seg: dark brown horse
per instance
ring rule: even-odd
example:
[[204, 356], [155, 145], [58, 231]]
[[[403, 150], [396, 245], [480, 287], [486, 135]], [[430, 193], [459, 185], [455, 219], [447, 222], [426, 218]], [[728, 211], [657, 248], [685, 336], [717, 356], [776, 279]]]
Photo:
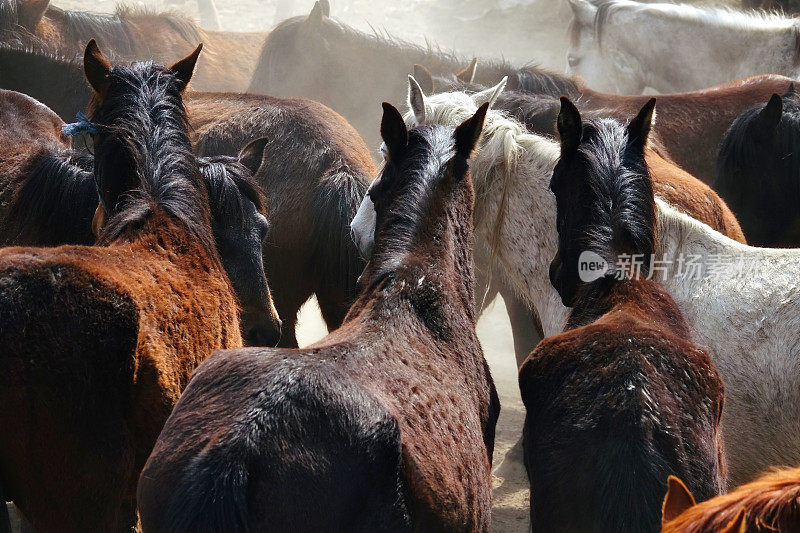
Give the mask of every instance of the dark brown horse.
[[662, 533], [754, 533], [795, 532], [800, 530], [800, 468], [793, 468], [765, 473], [756, 480], [738, 487], [728, 494], [718, 496], [707, 501], [696, 504], [693, 496], [680, 479], [673, 477], [669, 478], [669, 488], [663, 504]]
[[[185, 99], [196, 149], [203, 155], [234, 155], [253, 138], [269, 137], [262, 160], [253, 162], [258, 182], [265, 195], [266, 210], [273, 228], [264, 247], [264, 262], [277, 308], [284, 324], [281, 346], [297, 347], [295, 335], [296, 313], [303, 303], [315, 293], [328, 326], [332, 330], [340, 325], [356, 293], [356, 281], [365, 265], [349, 236], [349, 224], [376, 170], [368, 149], [356, 131], [339, 115], [323, 105], [304, 99], [281, 99], [267, 96], [187, 92]], [[48, 53], [0, 45], [0, 86], [30, 94], [72, 120], [76, 111], [84, 109], [90, 95], [77, 64]]]
[[387, 164], [368, 192], [377, 209], [376, 224], [359, 230], [376, 232], [376, 243], [360, 284], [361, 291], [342, 328], [305, 350], [243, 350], [218, 352], [198, 369], [169, 420], [141, 476], [138, 493], [143, 530], [153, 532], [274, 530], [279, 531], [489, 531], [491, 507], [491, 461], [499, 403], [476, 336], [472, 265], [472, 188], [467, 161], [481, 132], [486, 106], [458, 128], [430, 126], [407, 131], [398, 111], [386, 103], [381, 129], [387, 146]]
[[159, 63], [189, 53], [199, 41], [204, 43], [204, 52], [198, 63], [197, 72], [192, 80], [193, 88], [200, 90], [225, 91], [242, 91], [247, 87], [256, 65], [258, 51], [266, 36], [267, 32], [229, 32], [205, 30], [199, 27], [190, 19], [174, 13], [153, 13], [139, 9], [119, 8], [114, 15], [102, 15], [66, 10], [50, 5], [48, 0], [0, 0], [0, 42], [21, 44], [26, 47], [40, 47], [70, 57], [79, 54], [89, 39], [95, 39], [102, 48], [110, 51], [116, 59], [128, 61], [154, 60]]
[[316, 295], [323, 317], [331, 331], [340, 325], [357, 293], [356, 282], [364, 267], [364, 262], [350, 237], [349, 226], [376, 170], [368, 149], [359, 135], [341, 116], [321, 104], [305, 99], [284, 99], [265, 96], [205, 93], [188, 93], [185, 101], [200, 155], [235, 154], [248, 139], [265, 136], [269, 139], [262, 159], [254, 162], [255, 176], [266, 197], [266, 208], [273, 227], [264, 246], [264, 259], [275, 303], [284, 325], [281, 346], [296, 347], [295, 327], [298, 310], [312, 295]]
[[[523, 437], [525, 464], [531, 483], [530, 511], [533, 531], [654, 531], [659, 523], [667, 476], [673, 472], [685, 477], [699, 496], [705, 500], [724, 491], [725, 471], [720, 422], [724, 398], [722, 381], [707, 354], [692, 344], [689, 328], [672, 298], [657, 283], [646, 279], [656, 239], [653, 187], [643, 155], [651, 125], [654, 99], [631, 122], [623, 138], [603, 130], [603, 122], [583, 122], [574, 105], [565, 98], [558, 122], [561, 139], [561, 158], [554, 171], [550, 187], [556, 196], [559, 251], [551, 267], [551, 278], [565, 305], [572, 306], [566, 332], [543, 340], [522, 367], [518, 378], [527, 412]], [[581, 261], [605, 262], [607, 269], [589, 277], [578, 268]], [[631, 258], [639, 254], [644, 258], [640, 268], [632, 268]]]
[[0, 90], [0, 165], [0, 246], [18, 245], [49, 246], [64, 244], [92, 244], [95, 239], [91, 229], [91, 223], [98, 201], [91, 169], [91, 161], [77, 156], [70, 148], [70, 141], [62, 135], [62, 121], [53, 111], [34, 99], [14, 91]]
[[[309, 16], [290, 19], [278, 25], [265, 41], [249, 91], [278, 96], [302, 96], [322, 102], [345, 116], [371, 145], [378, 145], [373, 126], [379, 118], [363, 103], [385, 99], [399, 105], [404, 102], [406, 75], [414, 64], [425, 65], [434, 75], [445, 77], [448, 84], [456, 81], [454, 73], [462, 71], [468, 62], [433, 47], [422, 47], [378, 35], [371, 35], [360, 32], [326, 15], [326, 10], [318, 3]], [[717, 86], [705, 90], [659, 97], [659, 118], [654, 129], [672, 159], [689, 173], [709, 184], [713, 181], [715, 161], [719, 144], [725, 132], [739, 114], [756, 104], [766, 101], [774, 93], [784, 93], [793, 80], [780, 76], [764, 75]], [[505, 76], [509, 77], [508, 89], [557, 97], [565, 95], [579, 102], [582, 110], [606, 109], [615, 118], [626, 120], [635, 115], [648, 100], [647, 95], [621, 96], [593, 91], [578, 80], [533, 66], [514, 67], [506, 62], [478, 59], [476, 73], [461, 78], [486, 86], [493, 86]]]
[[128, 530], [135, 522], [135, 481], [164, 423], [194, 368], [215, 349], [241, 347], [238, 304], [214, 245], [208, 194], [191, 147], [181, 93], [189, 81], [199, 50], [167, 69], [148, 63], [112, 68], [92, 40], [85, 51], [85, 72], [95, 92], [90, 114], [94, 129], [94, 174], [100, 191], [102, 228], [96, 246], [66, 246], [55, 248], [7, 248], [0, 250], [0, 391], [0, 427], [0, 479], [5, 497], [13, 500], [39, 531], [91, 531]]
[[746, 111], [734, 122], [723, 140], [717, 162], [717, 174], [714, 187], [726, 200], [736, 212], [751, 243], [758, 246], [785, 247], [800, 247], [800, 128], [800, 96], [793, 86], [781, 96], [774, 94], [769, 100]]

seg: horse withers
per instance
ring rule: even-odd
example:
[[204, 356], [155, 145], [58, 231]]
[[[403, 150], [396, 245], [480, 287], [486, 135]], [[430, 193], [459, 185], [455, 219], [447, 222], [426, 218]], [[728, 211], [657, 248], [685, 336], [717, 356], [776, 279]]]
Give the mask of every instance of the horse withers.
[[[707, 354], [691, 343], [691, 333], [676, 303], [658, 284], [647, 279], [650, 259], [655, 250], [656, 224], [653, 188], [643, 156], [651, 124], [654, 102], [647, 104], [626, 129], [626, 149], [622, 160], [605, 151], [604, 131], [583, 124], [575, 106], [565, 98], [558, 122], [561, 139], [561, 157], [553, 173], [551, 188], [556, 197], [559, 250], [551, 266], [551, 278], [565, 305], [572, 307], [565, 333], [544, 339], [520, 369], [519, 380], [526, 416], [523, 438], [525, 464], [531, 484], [530, 508], [532, 528], [537, 531], [652, 531], [657, 527], [668, 474], [679, 472], [704, 500], [724, 491], [725, 475], [724, 456], [720, 426], [724, 395], [722, 381]], [[606, 265], [606, 270], [579, 269], [583, 261]]]
[[136, 524], [135, 488], [137, 476], [193, 369], [215, 349], [241, 347], [238, 302], [215, 248], [208, 192], [192, 150], [181, 93], [189, 82], [200, 49], [168, 69], [147, 62], [113, 69], [91, 40], [84, 56], [85, 73], [94, 93], [89, 115], [94, 132], [94, 173], [101, 202], [96, 221], [100, 230], [96, 246], [63, 246], [55, 248], [7, 248], [0, 250], [0, 398], [0, 425], [6, 429], [0, 439], [0, 481], [5, 497], [13, 500], [37, 530], [82, 531], [125, 529]]
[[142, 526], [145, 532], [268, 529], [276, 531], [346, 530], [351, 531], [489, 531], [491, 507], [491, 461], [499, 403], [476, 336], [472, 265], [472, 187], [467, 162], [481, 132], [486, 106], [459, 127], [428, 126], [408, 131], [396, 109], [386, 103], [381, 129], [386, 145], [387, 163], [365, 198], [354, 225], [358, 234], [374, 236], [369, 262], [360, 282], [361, 291], [342, 327], [304, 350], [238, 350], [217, 352], [198, 369], [171, 416], [141, 476], [138, 493]]

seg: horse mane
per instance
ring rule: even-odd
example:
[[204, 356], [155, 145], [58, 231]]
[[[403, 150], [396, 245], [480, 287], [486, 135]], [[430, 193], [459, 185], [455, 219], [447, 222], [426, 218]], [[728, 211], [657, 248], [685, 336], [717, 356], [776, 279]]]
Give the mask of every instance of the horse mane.
[[[625, 10], [633, 12], [652, 12], [685, 23], [693, 23], [728, 27], [733, 30], [784, 29], [797, 28], [798, 20], [786, 17], [781, 13], [762, 10], [743, 11], [727, 6], [720, 7], [698, 6], [687, 4], [654, 4], [634, 2], [627, 0], [607, 0], [597, 5], [593, 27], [595, 38], [601, 46], [604, 28], [610, 17], [614, 12]], [[580, 28], [573, 17], [569, 30], [572, 47], [576, 46]]]
[[81, 42], [93, 37], [100, 43], [112, 48], [112, 52], [119, 56], [130, 58], [150, 55], [149, 43], [143, 41], [134, 27], [139, 22], [147, 23], [147, 18], [158, 18], [168, 23], [184, 41], [192, 44], [202, 41], [199, 28], [189, 17], [173, 12], [157, 13], [146, 8], [118, 5], [114, 14], [98, 14], [81, 11], [65, 10], [51, 5], [48, 9], [48, 16], [63, 16], [67, 40]]
[[664, 525], [662, 533], [680, 532], [685, 533], [699, 533], [721, 530], [732, 521], [741, 508], [746, 509], [747, 531], [791, 531], [800, 520], [800, 468], [793, 468], [766, 473], [754, 481], [743, 485], [728, 493], [695, 505]]
[[[405, 57], [401, 62], [407, 63], [409, 68], [415, 63], [423, 65], [435, 72], [446, 72], [448, 83], [456, 83], [455, 73], [463, 68], [471, 60], [444, 49], [429, 40], [423, 45], [401, 39], [384, 30], [373, 29], [372, 34], [363, 32], [331, 17], [325, 17], [322, 22], [321, 33], [334, 32], [343, 35], [346, 40], [356, 43], [360, 49], [371, 48], [388, 48]], [[555, 96], [568, 95], [577, 99], [581, 91], [576, 81], [568, 77], [540, 67], [534, 63], [529, 63], [521, 67], [516, 67], [503, 60], [482, 58], [479, 67], [481, 77], [488, 77], [496, 82], [508, 75], [513, 88], [527, 92], [551, 94]], [[269, 82], [269, 76], [274, 70], [274, 65], [277, 60], [287, 57], [291, 50], [293, 34], [306, 21], [306, 16], [298, 16], [283, 21], [268, 35], [261, 52], [265, 70], [260, 70], [259, 75]]]
[[65, 244], [91, 244], [95, 241], [91, 229], [92, 218], [99, 201], [91, 169], [92, 165], [91, 158], [66, 152], [45, 152], [34, 158], [22, 173], [23, 181], [10, 200], [6, 215], [0, 223], [0, 243], [43, 246]]
[[[766, 106], [765, 102], [747, 110], [736, 119], [727, 132], [722, 142], [717, 161], [717, 170], [714, 189], [727, 197], [740, 188], [742, 176], [732, 172], [737, 169], [748, 169], [757, 170], [759, 164], [765, 157], [764, 147], [754, 139], [753, 122], [759, 120], [759, 114]], [[780, 120], [775, 130], [774, 141], [769, 142], [773, 152], [766, 156], [778, 155], [784, 163], [788, 162], [788, 172], [783, 175], [774, 177], [782, 181], [771, 185], [781, 189], [786, 194], [791, 194], [792, 201], [796, 203], [800, 202], [800, 153], [796, 150], [800, 143], [800, 93], [790, 91], [782, 95], [783, 109]], [[770, 179], [768, 175], [762, 176], [759, 171], [758, 178], [759, 182]]]
[[[421, 227], [430, 216], [432, 203], [437, 193], [437, 187], [431, 183], [431, 178], [439, 177], [439, 172], [431, 172], [430, 165], [420, 165], [420, 161], [437, 161], [439, 165], [444, 165], [454, 153], [453, 148], [453, 129], [439, 125], [432, 125], [408, 130], [408, 143], [402, 159], [402, 166], [387, 166], [392, 172], [391, 178], [397, 187], [392, 195], [393, 199], [381, 228], [391, 228], [391, 235], [381, 235], [380, 260], [374, 263], [382, 265], [381, 271], [372, 277], [373, 284], [392, 274], [400, 262], [405, 258], [418, 235]], [[404, 198], [398, 202], [396, 198]]]
[[639, 161], [626, 157], [628, 138], [627, 128], [615, 119], [589, 119], [584, 121], [583, 139], [578, 149], [578, 155], [585, 163], [589, 170], [587, 179], [594, 201], [589, 208], [593, 225], [583, 244], [589, 249], [599, 254], [613, 265], [622, 239], [632, 246], [628, 253], [644, 255], [647, 259], [654, 253], [656, 240], [654, 195], [652, 182], [643, 156]]
[[264, 198], [255, 180], [251, 174], [236, 158], [227, 156], [198, 158], [199, 169], [206, 181], [212, 217], [218, 223], [230, 224], [237, 223], [243, 228], [245, 224], [243, 198], [252, 202], [258, 211], [263, 214], [264, 208]]
[[[114, 132], [113, 138], [123, 147], [133, 168], [138, 185], [120, 196], [114, 209], [116, 214], [111, 215], [98, 239], [98, 244], [108, 244], [129, 232], [134, 233], [152, 215], [156, 208], [161, 208], [185, 225], [190, 233], [194, 234], [213, 258], [217, 258], [210, 223], [211, 218], [207, 193], [188, 134], [188, 119], [179, 88], [173, 74], [167, 69], [150, 62], [142, 62], [127, 66], [120, 66], [112, 68], [110, 77], [121, 81], [122, 90], [111, 91], [99, 108], [94, 101], [90, 104], [90, 118], [100, 129], [107, 128]], [[95, 161], [95, 173], [99, 169]]]

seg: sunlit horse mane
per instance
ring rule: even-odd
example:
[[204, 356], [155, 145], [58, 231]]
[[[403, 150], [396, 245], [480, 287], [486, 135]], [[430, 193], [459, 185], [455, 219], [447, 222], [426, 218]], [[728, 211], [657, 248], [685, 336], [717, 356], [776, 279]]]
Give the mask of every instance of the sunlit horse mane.
[[[206, 192], [189, 139], [187, 117], [178, 84], [170, 71], [151, 62], [145, 62], [126, 67], [114, 67], [110, 75], [113, 83], [124, 85], [125, 89], [112, 92], [99, 109], [95, 100], [90, 105], [90, 118], [100, 129], [107, 128], [115, 132], [113, 139], [132, 161], [138, 186], [135, 190], [119, 198], [117, 206], [105, 206], [116, 213], [108, 221], [98, 239], [99, 243], [110, 243], [118, 238], [129, 229], [135, 230], [159, 207], [186, 225], [189, 231], [195, 235], [213, 258], [218, 257], [214, 250], [214, 242], [210, 230], [210, 211], [197, 206], [207, 206]], [[115, 172], [114, 164], [120, 162], [109, 162], [110, 168], [95, 168], [95, 175], [102, 180], [102, 174]]]
[[[400, 64], [422, 64], [435, 73], [456, 73], [470, 63], [470, 59], [458, 56], [452, 52], [444, 50], [428, 40], [424, 46], [400, 39], [383, 30], [374, 29], [371, 34], [353, 28], [334, 18], [325, 16], [319, 31], [324, 35], [336, 36], [340, 39], [348, 42], [364, 53], [374, 50], [377, 54], [393, 53], [400, 57], [392, 60]], [[510, 76], [512, 86], [526, 92], [578, 96], [580, 91], [574, 79], [546, 70], [533, 63], [516, 67], [503, 60], [482, 60], [480, 64], [481, 75], [487, 75], [493, 83], [505, 76]], [[291, 57], [293, 36], [306, 20], [307, 16], [299, 16], [282, 21], [269, 35], [265, 41], [261, 58], [254, 80], [260, 78], [268, 84], [271, 76], [280, 75], [280, 70], [274, 67], [285, 64], [285, 57]]]
[[[99, 14], [81, 11], [66, 10], [53, 5], [48, 6], [46, 16], [53, 19], [62, 18], [65, 24], [66, 36], [69, 41], [84, 41], [91, 37], [96, 39], [101, 43], [115, 42], [117, 54], [142, 54], [150, 43], [143, 43], [137, 40], [135, 33], [131, 31], [131, 25], [157, 17], [167, 22], [181, 38], [190, 43], [196, 43], [202, 40], [198, 26], [189, 18], [176, 12], [168, 12], [158, 13], [148, 8], [127, 6], [119, 4], [114, 14]], [[18, 31], [22, 25], [19, 16], [20, 3], [27, 0], [0, 0], [0, 31]]]
[[[489, 109], [486, 116], [483, 132], [479, 146], [470, 163], [477, 204], [479, 207], [481, 198], [486, 195], [489, 187], [498, 179], [504, 179], [504, 192], [516, 173], [522, 157], [527, 152], [549, 154], [554, 162], [559, 156], [558, 145], [543, 137], [529, 133], [524, 126], [501, 111]], [[457, 124], [471, 117], [478, 107], [470, 95], [462, 92], [451, 92], [426, 96], [426, 121], [437, 124]], [[413, 111], [404, 115], [407, 122], [413, 118]], [[476, 209], [476, 219], [480, 221], [480, 214]]]

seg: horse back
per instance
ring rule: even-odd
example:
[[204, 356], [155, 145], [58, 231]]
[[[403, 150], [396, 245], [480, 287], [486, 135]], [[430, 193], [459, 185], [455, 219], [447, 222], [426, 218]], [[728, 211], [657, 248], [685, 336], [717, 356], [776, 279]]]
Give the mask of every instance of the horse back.
[[687, 476], [687, 484], [699, 499], [706, 499], [724, 490], [724, 468], [721, 438], [717, 432], [721, 415], [723, 392], [721, 380], [706, 354], [667, 328], [654, 327], [652, 317], [627, 312], [624, 308], [616, 308], [593, 323], [545, 340], [536, 348], [520, 370], [520, 387], [527, 412], [523, 438], [525, 465], [532, 483], [531, 516], [534, 529], [548, 531], [651, 531], [657, 529], [669, 474]]
[[275, 531], [399, 531], [411, 529], [400, 477], [401, 441], [397, 423], [381, 402], [332, 361], [342, 353], [335, 348], [310, 354], [278, 349], [244, 349], [217, 352], [200, 366], [166, 424], [140, 479], [138, 494], [142, 524], [147, 531], [243, 531], [269, 528]]

